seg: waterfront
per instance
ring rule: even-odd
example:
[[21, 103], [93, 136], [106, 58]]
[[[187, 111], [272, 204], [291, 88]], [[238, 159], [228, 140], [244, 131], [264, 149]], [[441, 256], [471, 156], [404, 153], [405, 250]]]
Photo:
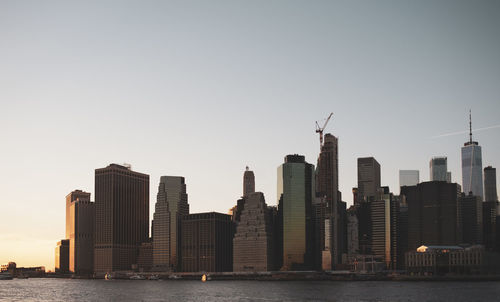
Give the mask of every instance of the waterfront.
[[0, 300], [4, 301], [459, 301], [497, 301], [500, 296], [500, 282], [392, 282], [376, 281], [354, 282], [310, 281], [214, 281], [210, 282], [190, 281], [170, 281], [90, 280], [33, 278], [8, 280], [0, 282]]

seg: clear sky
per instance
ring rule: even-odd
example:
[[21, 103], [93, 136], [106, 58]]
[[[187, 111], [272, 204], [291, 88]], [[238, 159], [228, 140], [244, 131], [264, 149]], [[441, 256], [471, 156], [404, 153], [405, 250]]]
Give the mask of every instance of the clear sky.
[[[4, 1], [0, 4], [0, 264], [15, 260], [20, 266], [41, 265], [53, 270], [55, 242], [65, 237], [65, 196], [76, 188], [94, 193], [94, 169], [113, 163], [130, 163], [133, 169], [150, 175], [150, 209], [153, 214], [160, 175], [180, 175], [186, 178], [191, 212], [213, 211], [226, 212], [242, 194], [242, 177], [246, 164], [255, 172], [257, 190], [264, 192], [268, 204], [276, 204], [276, 170], [286, 154], [302, 154], [315, 165], [320, 145], [314, 122], [335, 113], [326, 130], [339, 137], [339, 185], [345, 201], [352, 203], [351, 188], [357, 186], [356, 157], [373, 156], [381, 163], [382, 183], [398, 194], [398, 169], [419, 169], [422, 181], [429, 180], [428, 162], [432, 156], [447, 155], [453, 181], [461, 183], [460, 148], [468, 138], [466, 133], [435, 138], [441, 134], [467, 130], [469, 108], [473, 114], [473, 129], [500, 125], [500, 2], [475, 0], [387, 1]], [[493, 127], [473, 134], [483, 149], [483, 164], [500, 168], [500, 128]]]

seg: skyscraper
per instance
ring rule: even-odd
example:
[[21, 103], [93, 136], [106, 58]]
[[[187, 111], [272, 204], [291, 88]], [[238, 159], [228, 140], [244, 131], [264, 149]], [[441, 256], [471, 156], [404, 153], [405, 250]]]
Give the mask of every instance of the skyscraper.
[[400, 187], [405, 186], [412, 186], [416, 185], [420, 182], [419, 177], [419, 170], [399, 170], [399, 185]]
[[233, 241], [233, 271], [268, 271], [274, 269], [273, 260], [274, 256], [273, 241], [273, 236], [272, 214], [269, 210], [265, 202], [263, 193], [259, 192], [256, 192], [246, 195], [245, 207], [241, 214], [241, 218], [236, 228], [236, 232]]
[[153, 249], [153, 265], [156, 270], [163, 270], [174, 271], [178, 270], [180, 259], [179, 255], [180, 251], [180, 220], [182, 216], [189, 214], [188, 196], [186, 192], [186, 186], [184, 177], [170, 176], [162, 176], [160, 180], [152, 225]]
[[484, 192], [485, 196], [484, 200], [487, 201], [497, 201], [498, 199], [497, 193], [496, 176], [496, 168], [491, 167], [493, 166], [489, 166], [484, 168]]
[[278, 167], [278, 178], [277, 195], [282, 216], [283, 260], [283, 270], [294, 270], [311, 269], [314, 259], [314, 234], [313, 225], [311, 217], [312, 213], [312, 201], [314, 197], [314, 166], [306, 162], [304, 156], [295, 154], [285, 156], [285, 163]]
[[448, 180], [447, 167], [447, 157], [434, 157], [430, 160], [429, 165], [430, 177], [430, 181], [446, 181]]
[[358, 190], [359, 198], [362, 199], [367, 200], [371, 197], [375, 196], [377, 191], [380, 186], [381, 182], [380, 169], [380, 164], [372, 157], [367, 157], [363, 158], [357, 158], [358, 172]]
[[94, 259], [94, 272], [100, 274], [120, 270], [130, 270], [133, 264], [137, 264], [137, 257], [141, 244], [149, 239], [149, 175], [133, 171], [128, 167], [112, 164], [107, 167], [95, 170], [95, 209], [96, 213]]
[[57, 241], [57, 246], [55, 250], [55, 272], [58, 273], [68, 273], [69, 271], [69, 241], [68, 239], [64, 239], [58, 242]]
[[[339, 251], [341, 240], [341, 235], [344, 231], [340, 223], [338, 208], [339, 201], [338, 196], [338, 139], [328, 132], [324, 138], [324, 143], [321, 147], [321, 151], [318, 158], [316, 173], [316, 196], [323, 205], [315, 205], [314, 217], [316, 229], [315, 234], [315, 241], [319, 241], [315, 244], [316, 250], [316, 259], [325, 259], [325, 255], [319, 256], [325, 251], [330, 252], [330, 263], [334, 266], [341, 262], [342, 253]], [[325, 230], [326, 225], [329, 229]], [[315, 265], [319, 266], [319, 262]]]
[[255, 192], [255, 179], [253, 171], [249, 170], [249, 168], [247, 165], [245, 172], [244, 171], [243, 184], [243, 196], [246, 196], [251, 193]]
[[371, 245], [371, 250], [374, 255], [385, 260], [386, 268], [395, 268], [397, 261], [397, 217], [399, 209], [399, 199], [394, 198], [388, 187], [379, 188], [379, 189], [373, 201], [370, 202], [370, 213], [372, 226]]
[[90, 193], [88, 193], [78, 190], [72, 192], [67, 196], [66, 200], [79, 196], [70, 204], [69, 213], [69, 237], [69, 271], [78, 274], [90, 274], [93, 272], [94, 240], [95, 212], [95, 204], [90, 201]]
[[470, 120], [469, 127], [470, 125], [469, 141], [465, 143], [461, 150], [462, 164], [462, 180], [463, 192], [467, 195], [472, 191], [472, 195], [479, 196], [483, 199], [483, 186], [482, 163], [481, 146], [477, 145], [479, 143], [472, 140], [472, 136], [471, 115], [470, 116]]
[[70, 208], [73, 202], [77, 200], [88, 201], [90, 201], [90, 193], [82, 191], [83, 190], [74, 190], [66, 196], [66, 225], [65, 223], [66, 229], [66, 238], [68, 239], [70, 238], [71, 226], [72, 225], [70, 219]]

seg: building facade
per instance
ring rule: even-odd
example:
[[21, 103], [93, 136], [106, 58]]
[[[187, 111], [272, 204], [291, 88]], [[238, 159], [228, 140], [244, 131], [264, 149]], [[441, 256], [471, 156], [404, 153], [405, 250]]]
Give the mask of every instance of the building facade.
[[88, 275], [93, 273], [94, 245], [95, 210], [95, 203], [88, 200], [81, 200], [79, 199], [71, 203], [69, 214], [70, 212], [69, 257], [69, 271], [78, 275], [86, 274]]
[[497, 189], [496, 178], [496, 168], [491, 167], [493, 166], [489, 166], [484, 168], [484, 200], [487, 201], [498, 201]]
[[236, 232], [233, 241], [233, 271], [251, 271], [255, 272], [262, 271], [269, 271], [274, 269], [274, 247], [272, 217], [270, 212], [265, 202], [263, 193], [259, 192], [255, 192], [246, 194], [245, 207], [241, 214], [241, 218], [236, 228]]
[[470, 126], [469, 141], [465, 143], [461, 150], [462, 172], [462, 182], [463, 192], [467, 195], [472, 191], [472, 195], [479, 196], [482, 198], [484, 197], [483, 192], [483, 185], [482, 162], [482, 153], [481, 148], [476, 141], [473, 141], [472, 136], [471, 115], [469, 125]]
[[247, 165], [245, 172], [244, 171], [243, 184], [243, 195], [244, 197], [250, 194], [255, 192], [255, 177], [253, 171], [249, 170], [249, 168]]
[[69, 240], [67, 239], [63, 239], [57, 243], [57, 246], [55, 250], [55, 272], [58, 273], [69, 273]]
[[460, 185], [453, 183], [448, 183], [444, 181], [422, 182], [416, 186], [401, 187], [401, 195], [403, 195], [408, 205], [408, 250], [413, 250], [422, 245], [455, 245], [462, 242], [461, 223], [462, 222], [458, 199], [460, 191]]
[[459, 205], [461, 221], [462, 231], [462, 243], [471, 244], [469, 245], [483, 244], [483, 202], [479, 196], [469, 195], [462, 193], [458, 200]]
[[233, 252], [233, 245], [234, 225], [229, 215], [213, 212], [208, 213], [203, 213], [191, 214], [184, 216], [181, 220], [181, 270], [185, 272], [228, 272], [232, 271]]
[[399, 185], [400, 187], [405, 186], [413, 186], [417, 185], [420, 181], [419, 176], [419, 170], [399, 170]]
[[437, 157], [433, 157], [430, 161], [429, 163], [430, 181], [448, 181], [448, 180], [447, 157], [441, 156]]
[[180, 264], [180, 233], [181, 217], [189, 214], [188, 196], [186, 192], [186, 186], [184, 177], [170, 176], [162, 176], [160, 180], [152, 225], [153, 251], [153, 265], [155, 270], [164, 271], [177, 271]]
[[314, 261], [314, 229], [312, 217], [312, 202], [314, 198], [314, 166], [305, 162], [304, 156], [298, 155], [287, 155], [285, 158], [285, 163], [278, 167], [278, 181], [277, 194], [279, 206], [282, 213], [283, 265], [282, 270], [304, 270], [312, 269]]
[[[324, 138], [324, 143], [321, 148], [317, 163], [315, 185], [316, 183], [316, 195], [317, 201], [313, 211], [315, 224], [316, 228], [315, 233], [315, 259], [321, 259], [321, 261], [315, 260], [315, 268], [331, 269], [342, 261], [342, 234], [346, 231], [342, 224], [339, 211], [338, 170], [338, 138], [327, 132]], [[329, 257], [332, 258], [327, 262], [331, 263], [330, 267], [321, 264], [322, 260]], [[325, 231], [326, 224], [330, 228]], [[325, 224], [325, 220], [329, 221]], [[327, 238], [324, 234], [328, 234]]]
[[381, 185], [380, 164], [372, 157], [367, 157], [363, 158], [358, 158], [357, 163], [358, 187], [357, 187], [359, 198], [367, 200], [371, 197], [374, 197]]
[[100, 274], [121, 270], [130, 270], [133, 264], [137, 264], [137, 257], [141, 244], [148, 241], [149, 235], [149, 175], [133, 171], [128, 167], [112, 164], [107, 167], [95, 170], [95, 207], [96, 217], [94, 239], [95, 237], [94, 256], [94, 272]]

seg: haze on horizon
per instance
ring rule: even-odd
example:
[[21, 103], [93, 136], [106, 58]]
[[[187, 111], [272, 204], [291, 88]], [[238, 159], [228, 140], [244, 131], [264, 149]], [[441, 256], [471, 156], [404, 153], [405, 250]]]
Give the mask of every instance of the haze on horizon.
[[[4, 1], [0, 2], [0, 193], [0, 264], [15, 260], [19, 266], [44, 266], [53, 270], [55, 242], [64, 238], [65, 195], [76, 188], [91, 192], [94, 200], [94, 170], [112, 163], [130, 163], [133, 170], [150, 174], [150, 219], [153, 212], [160, 175], [180, 175], [185, 177], [191, 212], [217, 211], [226, 213], [241, 195], [243, 171], [247, 165], [255, 172], [257, 191], [264, 192], [267, 204], [276, 205], [276, 170], [287, 154], [304, 154], [309, 163], [316, 164], [320, 146], [314, 123], [334, 114], [325, 131], [339, 137], [339, 185], [344, 200], [352, 204], [351, 188], [357, 186], [356, 158], [373, 155], [381, 165], [382, 183], [398, 194], [398, 169], [419, 169], [422, 182], [429, 179], [428, 162], [432, 156], [447, 156], [453, 182], [461, 183], [460, 148], [468, 138], [467, 134], [435, 137], [468, 129], [468, 111], [472, 109], [473, 129], [498, 126], [500, 109], [500, 1], [405, 1], [244, 1]], [[474, 139], [483, 147], [483, 166], [500, 167], [500, 129], [492, 128], [474, 133]]]

